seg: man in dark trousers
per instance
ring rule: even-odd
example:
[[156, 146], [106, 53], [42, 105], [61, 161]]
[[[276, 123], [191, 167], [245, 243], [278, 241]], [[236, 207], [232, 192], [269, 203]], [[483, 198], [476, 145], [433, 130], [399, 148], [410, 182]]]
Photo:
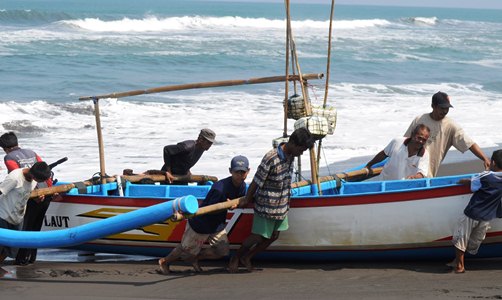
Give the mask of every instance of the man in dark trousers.
[[[23, 149], [19, 147], [17, 137], [14, 132], [9, 132], [0, 136], [0, 145], [6, 153], [4, 160], [8, 173], [16, 169], [23, 168], [29, 168], [42, 160], [38, 154], [29, 149]], [[28, 199], [26, 211], [24, 218], [22, 230], [25, 231], [40, 231], [46, 212], [53, 197], [49, 195], [47, 196], [43, 196], [38, 199]], [[35, 262], [37, 254], [37, 249], [32, 249], [20, 248], [16, 257], [15, 264], [20, 265], [26, 265]], [[52, 186], [52, 180], [50, 177], [47, 181], [38, 183], [36, 188], [43, 188]]]

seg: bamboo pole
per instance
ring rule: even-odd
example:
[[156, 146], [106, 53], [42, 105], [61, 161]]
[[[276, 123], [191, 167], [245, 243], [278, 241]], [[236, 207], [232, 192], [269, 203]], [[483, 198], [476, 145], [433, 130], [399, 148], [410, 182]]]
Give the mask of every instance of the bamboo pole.
[[98, 98], [93, 98], [94, 105], [95, 111], [96, 126], [98, 142], [99, 153], [100, 167], [100, 175], [102, 184], [103, 184], [107, 183], [106, 182], [105, 176], [106, 177], [105, 167], [104, 148], [102, 134], [100, 119], [99, 100]]
[[[287, 137], [288, 136], [287, 132], [288, 109], [289, 87], [289, 82], [285, 80], [285, 88], [284, 109], [284, 118], [283, 133], [283, 137]], [[289, 57], [290, 35], [289, 36], [290, 29], [290, 25], [288, 21], [286, 28], [286, 49], [285, 70], [285, 75], [287, 79], [289, 75]], [[286, 7], [286, 11], [288, 14], [289, 10], [289, 0], [285, 0]]]
[[[145, 94], [149, 94], [182, 90], [204, 88], [228, 86], [269, 83], [287, 81], [285, 80], [294, 81], [301, 80], [301, 77], [297, 76], [274, 76], [270, 77], [253, 78], [244, 80], [230, 80], [207, 82], [196, 83], [164, 86], [142, 90], [127, 91], [95, 96], [90, 96], [80, 97], [79, 100], [88, 100], [108, 98], [120, 98]], [[316, 74], [307, 74], [303, 75], [303, 79], [322, 79], [325, 74], [320, 73]]]
[[[362, 169], [354, 171], [343, 173], [337, 173], [336, 176], [324, 176], [319, 178], [319, 182], [324, 182], [334, 180], [338, 177], [339, 179], [347, 181], [358, 181], [372, 177], [380, 174], [383, 168], [379, 167], [377, 168], [373, 168], [371, 173], [365, 169]], [[292, 188], [307, 186], [314, 183], [308, 180], [304, 180], [298, 182], [292, 183]]]
[[238, 205], [245, 199], [245, 196], [238, 198], [227, 201], [214, 204], [202, 207], [201, 206], [193, 216], [198, 216], [218, 211], [225, 210]]
[[[325, 91], [324, 96], [323, 107], [325, 110], [327, 103], [328, 93], [329, 87], [330, 67], [331, 55], [332, 33], [332, 27], [334, 12], [335, 0], [332, 0], [331, 6], [330, 17], [329, 29], [328, 42], [327, 63], [326, 72]], [[317, 157], [317, 171], [319, 171], [319, 168], [322, 144], [322, 138], [319, 142], [318, 146]]]
[[[196, 182], [201, 183], [210, 181], [214, 182], [218, 181], [218, 178], [214, 176], [202, 175], [173, 175], [174, 181], [181, 182]], [[125, 175], [121, 176], [122, 179], [129, 181], [133, 183], [138, 182], [144, 179], [150, 179], [157, 182], [161, 182], [166, 181], [166, 175], [139, 175]], [[114, 177], [111, 177], [112, 181], [113, 181]]]
[[326, 74], [325, 89], [323, 107], [325, 108], [327, 103], [328, 93], [329, 82], [330, 72], [331, 51], [332, 37], [332, 27], [334, 12], [335, 0], [332, 0], [331, 7], [330, 18], [329, 31], [328, 42], [327, 63]]

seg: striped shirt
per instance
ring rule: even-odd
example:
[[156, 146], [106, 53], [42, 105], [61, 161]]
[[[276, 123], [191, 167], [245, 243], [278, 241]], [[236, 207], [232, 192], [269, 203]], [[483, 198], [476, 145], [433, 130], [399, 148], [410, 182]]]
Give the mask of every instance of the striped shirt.
[[277, 220], [283, 220], [286, 216], [289, 209], [291, 182], [293, 167], [293, 158], [288, 158], [283, 151], [280, 144], [277, 149], [270, 150], [263, 158], [255, 174], [253, 181], [257, 184], [258, 188], [257, 192], [255, 196], [254, 212], [260, 216], [265, 218]]

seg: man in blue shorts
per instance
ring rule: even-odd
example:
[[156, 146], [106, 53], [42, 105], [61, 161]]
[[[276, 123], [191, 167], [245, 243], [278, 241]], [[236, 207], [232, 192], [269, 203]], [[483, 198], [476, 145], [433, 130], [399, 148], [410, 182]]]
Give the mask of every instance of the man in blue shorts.
[[275, 149], [270, 150], [263, 158], [250, 185], [244, 201], [238, 206], [243, 207], [249, 203], [254, 202], [254, 215], [251, 235], [244, 241], [241, 247], [231, 259], [229, 263], [229, 272], [233, 273], [238, 270], [239, 263], [243, 264], [249, 271], [252, 271], [251, 259], [256, 254], [264, 250], [276, 240], [278, 239], [280, 231], [285, 231], [289, 228], [287, 215], [289, 208], [290, 193], [293, 168], [294, 157], [302, 155], [304, 151], [311, 148], [314, 144], [314, 139], [308, 130], [304, 128], [299, 128], [292, 133], [287, 143], [282, 143]]

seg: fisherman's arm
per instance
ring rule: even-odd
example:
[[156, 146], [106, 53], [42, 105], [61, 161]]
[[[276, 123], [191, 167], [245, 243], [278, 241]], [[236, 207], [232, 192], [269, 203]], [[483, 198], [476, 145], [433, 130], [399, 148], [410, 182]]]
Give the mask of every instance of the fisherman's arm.
[[367, 172], [371, 174], [372, 170], [371, 168], [373, 165], [378, 163], [382, 161], [388, 157], [385, 153], [383, 149], [382, 151], [381, 151], [375, 155], [375, 157], [368, 162], [365, 167], [365, 168], [369, 171]]
[[174, 181], [174, 177], [172, 174], [171, 166], [172, 164], [172, 156], [188, 151], [183, 143], [179, 143], [175, 145], [168, 145], [164, 147], [163, 152], [164, 166], [162, 167], [162, 171], [165, 171], [165, 174], [168, 182], [171, 183]]
[[490, 161], [485, 155], [479, 146], [475, 143], [468, 149], [475, 155], [475, 156], [482, 160], [484, 164], [485, 170], [489, 170], [490, 166]]
[[0, 194], [6, 194], [8, 193], [16, 187], [17, 183], [16, 181], [12, 179], [8, 177], [7, 176], [1, 184], [0, 182]]
[[254, 198], [254, 196], [258, 188], [258, 185], [253, 181], [252, 181], [248, 188], [247, 192], [245, 196], [244, 200], [239, 203], [238, 207], [242, 208], [246, 206], [248, 203], [252, 203]]
[[422, 157], [421, 156], [417, 164], [417, 173], [414, 175], [409, 176], [405, 179], [419, 179], [427, 177], [429, 172], [429, 165], [430, 161], [429, 156], [429, 151], [425, 150]]

